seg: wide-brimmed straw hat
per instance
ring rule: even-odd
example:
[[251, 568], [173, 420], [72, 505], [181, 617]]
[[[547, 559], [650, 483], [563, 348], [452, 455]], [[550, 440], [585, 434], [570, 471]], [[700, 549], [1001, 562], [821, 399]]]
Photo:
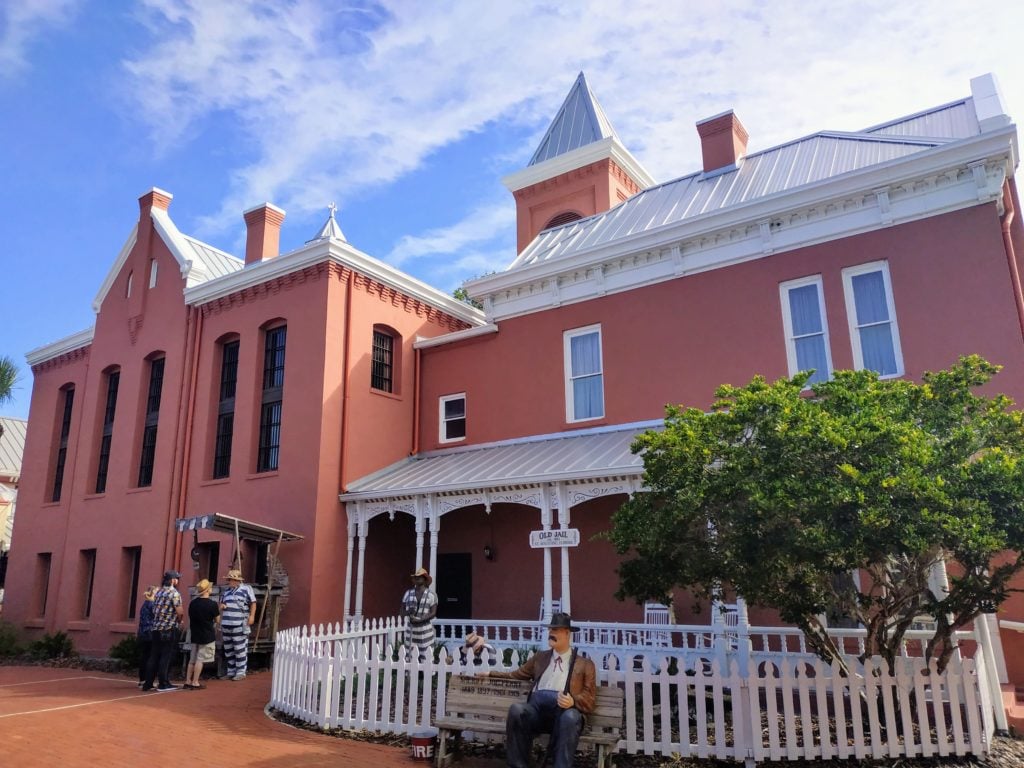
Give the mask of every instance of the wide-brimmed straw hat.
[[425, 578], [428, 585], [432, 584], [432, 578], [429, 573], [426, 569], [421, 567], [414, 572], [410, 577], [411, 579], [415, 579], [420, 577]]
[[207, 579], [201, 579], [195, 586], [195, 590], [197, 595], [202, 595], [208, 592], [212, 589], [212, 583]]
[[228, 571], [225, 577], [224, 577], [226, 581], [236, 580], [237, 581], [243, 581], [242, 572], [238, 569], [232, 569]]
[[551, 618], [548, 628], [551, 629], [558, 628], [563, 629], [567, 629], [572, 632], [578, 631], [579, 627], [572, 626], [571, 617], [566, 613], [554, 613]]

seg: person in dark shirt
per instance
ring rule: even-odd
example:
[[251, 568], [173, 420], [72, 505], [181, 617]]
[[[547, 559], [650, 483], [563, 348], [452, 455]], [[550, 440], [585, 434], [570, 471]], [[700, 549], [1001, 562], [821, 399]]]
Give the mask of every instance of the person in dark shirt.
[[218, 604], [210, 598], [212, 583], [204, 578], [196, 586], [196, 597], [190, 601], [188, 610], [191, 633], [191, 653], [184, 686], [185, 689], [193, 690], [205, 688], [199, 681], [205, 663], [215, 661], [215, 625], [220, 619], [220, 609]]
[[139, 614], [137, 637], [137, 641], [139, 652], [138, 687], [142, 689], [145, 679], [146, 670], [152, 646], [151, 632], [153, 627], [154, 610], [153, 601], [158, 587], [149, 585], [144, 594], [144, 599]]

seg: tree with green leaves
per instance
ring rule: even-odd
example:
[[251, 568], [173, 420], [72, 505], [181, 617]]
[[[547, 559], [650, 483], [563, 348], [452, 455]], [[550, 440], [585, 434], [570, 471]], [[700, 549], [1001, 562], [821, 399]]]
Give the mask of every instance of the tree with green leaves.
[[[770, 383], [759, 376], [743, 387], [721, 386], [711, 411], [669, 406], [664, 429], [641, 434], [632, 447], [643, 454], [647, 492], [637, 494], [614, 515], [608, 536], [621, 556], [619, 598], [660, 599], [677, 586], [709, 600], [725, 585], [751, 604], [775, 609], [783, 620], [800, 627], [819, 657], [845, 665], [840, 649], [828, 634], [824, 615], [842, 613], [867, 629], [865, 656], [881, 655], [892, 667], [911, 623], [923, 613], [933, 616], [938, 627], [925, 652], [943, 670], [955, 648], [951, 634], [1006, 600], [1024, 561], [1024, 420], [1008, 398], [977, 393], [1000, 369], [973, 355], [947, 370], [925, 374], [921, 383], [898, 379], [881, 380], [871, 371], [838, 371], [831, 380], [806, 388], [811, 372]], [[929, 589], [929, 578], [941, 562], [948, 566], [948, 589]]]
[[0, 356], [0, 406], [13, 399], [13, 390], [18, 380], [18, 368], [10, 357]]

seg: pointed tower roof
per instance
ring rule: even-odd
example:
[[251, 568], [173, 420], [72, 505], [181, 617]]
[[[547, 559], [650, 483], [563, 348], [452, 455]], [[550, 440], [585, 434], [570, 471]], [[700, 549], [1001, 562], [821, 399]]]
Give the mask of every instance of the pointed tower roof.
[[333, 202], [328, 205], [329, 213], [329, 217], [321, 229], [315, 237], [307, 241], [308, 244], [322, 240], [339, 240], [343, 242], [347, 241], [342, 231], [335, 218], [335, 213], [337, 206]]
[[591, 90], [583, 72], [581, 71], [539, 145], [528, 165], [532, 166], [605, 138], [614, 138], [621, 141], [609, 121], [604, 111]]

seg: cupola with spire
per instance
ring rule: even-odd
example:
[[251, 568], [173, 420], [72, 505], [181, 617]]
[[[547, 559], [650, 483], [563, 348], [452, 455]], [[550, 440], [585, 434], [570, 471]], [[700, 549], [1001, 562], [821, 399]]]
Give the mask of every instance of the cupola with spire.
[[526, 168], [504, 178], [503, 183], [515, 196], [517, 208], [517, 251], [521, 252], [540, 231], [605, 211], [656, 182], [624, 146], [590, 88], [581, 71]]
[[323, 240], [338, 240], [343, 242], [347, 242], [343, 233], [335, 218], [335, 213], [337, 209], [336, 203], [332, 202], [328, 205], [329, 217], [315, 237], [305, 242], [309, 244]]

